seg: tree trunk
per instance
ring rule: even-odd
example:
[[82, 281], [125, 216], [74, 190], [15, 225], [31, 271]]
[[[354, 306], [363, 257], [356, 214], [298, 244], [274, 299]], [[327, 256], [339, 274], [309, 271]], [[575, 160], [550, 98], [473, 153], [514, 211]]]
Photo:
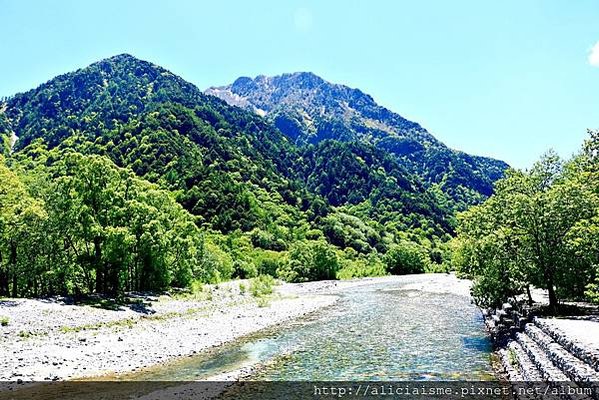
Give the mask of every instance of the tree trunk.
[[549, 274], [547, 281], [547, 286], [549, 298], [549, 307], [552, 314], [557, 314], [558, 302], [553, 282], [553, 277]]
[[10, 248], [10, 258], [9, 262], [12, 268], [12, 297], [16, 298], [18, 294], [18, 290], [17, 261], [17, 248], [15, 243], [11, 243]]
[[0, 296], [8, 296], [9, 294], [9, 289], [8, 274], [7, 270], [2, 267], [2, 252], [0, 252]]
[[530, 285], [526, 285], [526, 293], [527, 291], [528, 302], [529, 306], [532, 306], [534, 302], [532, 298], [530, 287]]
[[94, 264], [96, 272], [96, 293], [103, 293], [105, 290], [104, 272], [104, 268], [102, 262], [101, 241], [99, 237], [94, 237]]

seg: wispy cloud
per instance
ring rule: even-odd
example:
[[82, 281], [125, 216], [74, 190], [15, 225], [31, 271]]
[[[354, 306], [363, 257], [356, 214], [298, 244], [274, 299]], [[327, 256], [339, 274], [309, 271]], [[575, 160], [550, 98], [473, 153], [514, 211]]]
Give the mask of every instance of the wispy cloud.
[[591, 49], [588, 56], [588, 61], [590, 65], [595, 67], [599, 67], [599, 40]]

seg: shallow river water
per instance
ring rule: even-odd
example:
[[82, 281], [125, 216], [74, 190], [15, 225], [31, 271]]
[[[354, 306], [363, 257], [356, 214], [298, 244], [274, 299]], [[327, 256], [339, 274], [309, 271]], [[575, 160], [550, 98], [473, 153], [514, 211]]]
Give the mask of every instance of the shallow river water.
[[481, 314], [467, 296], [450, 293], [434, 293], [409, 288], [395, 282], [381, 282], [345, 290], [336, 304], [313, 315], [224, 346], [210, 353], [160, 367], [138, 374], [136, 378], [146, 380], [193, 380], [204, 379], [252, 365], [261, 365], [250, 379], [265, 380], [484, 380], [494, 378], [490, 360], [491, 342], [485, 331]]

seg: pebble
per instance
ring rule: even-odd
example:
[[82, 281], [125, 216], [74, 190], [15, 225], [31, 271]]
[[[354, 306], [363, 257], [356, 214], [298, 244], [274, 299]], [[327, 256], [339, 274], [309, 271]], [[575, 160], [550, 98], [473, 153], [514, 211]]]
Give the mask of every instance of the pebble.
[[[240, 297], [220, 296], [217, 290], [210, 309], [218, 312], [206, 317], [177, 319], [177, 326], [170, 321], [154, 321], [135, 324], [130, 333], [139, 339], [136, 348], [124, 345], [124, 337], [110, 327], [78, 332], [74, 331], [62, 332], [62, 327], [95, 326], [120, 320], [143, 318], [140, 314], [125, 307], [118, 311], [105, 310], [82, 306], [65, 305], [59, 301], [22, 300], [18, 306], [10, 309], [11, 324], [16, 331], [26, 331], [35, 324], [37, 331], [48, 333], [36, 339], [34, 344], [29, 340], [22, 341], [14, 334], [0, 341], [0, 354], [14, 354], [21, 363], [17, 366], [12, 363], [5, 365], [0, 362], [0, 380], [7, 380], [12, 372], [27, 368], [27, 379], [40, 380], [63, 379], [72, 374], [74, 378], [83, 377], [87, 373], [126, 372], [144, 365], [156, 363], [176, 357], [196, 354], [201, 350], [230, 341], [238, 337], [293, 318], [335, 301], [335, 296], [306, 298], [297, 297], [305, 293], [314, 294], [316, 290], [326, 291], [320, 282], [304, 285], [300, 292], [295, 292], [294, 297], [298, 299], [273, 302], [279, 306], [260, 311], [255, 304], [246, 302], [230, 306], [230, 301], [238, 301]], [[154, 301], [151, 306], [156, 315], [168, 313], [185, 313], [191, 308], [206, 307], [207, 302], [193, 302], [170, 299], [165, 301]], [[34, 365], [42, 369], [51, 364], [55, 367], [62, 364], [60, 377], [29, 370]], [[283, 293], [298, 286], [285, 284], [280, 286]], [[231, 321], [237, 321], [235, 331], [226, 330]], [[58, 362], [59, 356], [68, 356], [70, 361]], [[0, 305], [0, 315], [8, 310]]]

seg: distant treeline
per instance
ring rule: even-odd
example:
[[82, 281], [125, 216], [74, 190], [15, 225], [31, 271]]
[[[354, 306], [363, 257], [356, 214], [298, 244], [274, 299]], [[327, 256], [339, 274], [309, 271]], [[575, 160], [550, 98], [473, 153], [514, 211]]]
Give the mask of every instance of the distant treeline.
[[0, 158], [0, 295], [17, 297], [46, 295], [103, 293], [115, 295], [128, 291], [163, 290], [171, 286], [184, 287], [195, 281], [216, 282], [237, 277], [244, 278], [267, 274], [293, 282], [355, 276], [418, 272], [442, 267], [443, 257], [414, 242], [404, 241], [390, 245], [385, 254], [370, 250], [360, 254], [352, 246], [339, 247], [328, 243], [323, 232], [334, 228], [337, 218], [349, 218], [355, 229], [368, 230], [358, 218], [333, 216], [321, 220], [322, 230], [301, 228], [292, 234], [293, 239], [284, 240], [289, 234], [278, 237], [269, 232], [257, 229], [246, 232], [238, 230], [227, 234], [198, 227], [198, 218], [187, 211], [176, 201], [174, 194], [138, 177], [130, 170], [118, 167], [105, 156], [86, 155], [70, 150], [47, 150], [42, 144], [33, 144], [17, 157]]

